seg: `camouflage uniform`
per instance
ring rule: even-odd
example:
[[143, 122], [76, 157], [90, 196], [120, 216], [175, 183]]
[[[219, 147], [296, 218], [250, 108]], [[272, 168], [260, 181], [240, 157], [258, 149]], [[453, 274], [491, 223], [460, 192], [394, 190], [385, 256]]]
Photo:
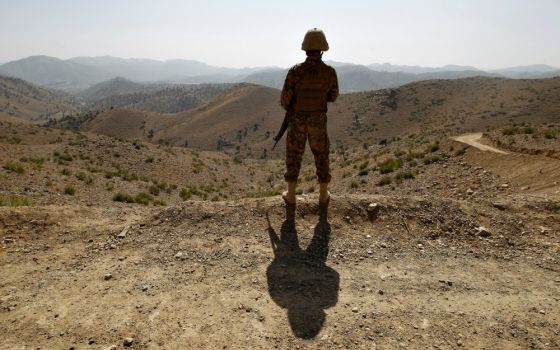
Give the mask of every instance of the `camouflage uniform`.
[[307, 138], [315, 159], [316, 173], [320, 183], [330, 183], [331, 177], [329, 170], [329, 141], [327, 131], [327, 102], [333, 102], [337, 99], [339, 92], [336, 71], [331, 67], [327, 65], [318, 57], [308, 57], [305, 62], [294, 66], [288, 72], [281, 95], [281, 104], [290, 114], [286, 145], [286, 162], [287, 170], [284, 177], [287, 182], [296, 182], [299, 175]]

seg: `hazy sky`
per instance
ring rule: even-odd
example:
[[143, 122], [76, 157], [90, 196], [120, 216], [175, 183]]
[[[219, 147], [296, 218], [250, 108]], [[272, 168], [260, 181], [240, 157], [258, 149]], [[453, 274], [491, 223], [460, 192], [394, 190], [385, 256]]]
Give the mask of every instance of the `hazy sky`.
[[287, 67], [302, 59], [301, 42], [307, 29], [317, 26], [325, 31], [332, 50], [325, 54], [324, 59], [365, 64], [389, 62], [396, 64], [435, 66], [447, 64], [473, 65], [485, 69], [539, 63], [560, 67], [560, 0], [377, 0], [298, 1], [232, 0], [228, 1], [130, 0], [0, 0], [0, 62], [41, 54], [63, 58], [100, 55], [161, 59], [181, 58], [198, 60], [215, 65], [233, 67], [275, 65]]

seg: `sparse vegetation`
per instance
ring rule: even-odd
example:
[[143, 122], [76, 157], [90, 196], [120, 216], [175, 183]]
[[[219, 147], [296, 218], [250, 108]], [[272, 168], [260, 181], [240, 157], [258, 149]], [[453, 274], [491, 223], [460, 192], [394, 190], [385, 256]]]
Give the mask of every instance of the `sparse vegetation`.
[[3, 168], [4, 169], [11, 172], [19, 174], [23, 174], [24, 172], [24, 168], [19, 164], [15, 162], [11, 161], [8, 161], [4, 163]]
[[415, 177], [414, 173], [412, 171], [406, 170], [407, 171], [402, 171], [398, 172], [395, 176], [395, 180], [398, 181], [409, 179], [414, 179]]
[[396, 169], [402, 167], [403, 163], [403, 162], [402, 158], [391, 158], [382, 162], [378, 165], [379, 171], [382, 174], [386, 174], [392, 172]]
[[30, 206], [32, 205], [32, 201], [28, 198], [19, 196], [8, 196], [0, 195], [0, 207], [4, 206], [11, 207]]
[[76, 191], [74, 187], [72, 186], [66, 186], [64, 189], [64, 194], [72, 196], [74, 195]]
[[[127, 203], [135, 203], [140, 204], [147, 205], [154, 201], [154, 197], [146, 193], [142, 192], [141, 192], [134, 196], [121, 192], [117, 192], [113, 197], [113, 201]], [[162, 205], [160, 204], [164, 202], [163, 201], [159, 201], [158, 200], [157, 205]]]
[[384, 186], [390, 184], [391, 184], [392, 180], [391, 176], [387, 176], [389, 175], [381, 177], [381, 179], [377, 182], [377, 186]]

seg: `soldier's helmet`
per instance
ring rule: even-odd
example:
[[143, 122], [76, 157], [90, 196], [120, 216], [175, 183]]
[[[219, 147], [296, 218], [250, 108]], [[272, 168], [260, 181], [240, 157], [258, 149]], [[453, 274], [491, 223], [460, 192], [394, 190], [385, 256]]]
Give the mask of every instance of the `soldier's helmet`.
[[305, 51], [313, 50], [324, 51], [329, 51], [329, 46], [326, 37], [323, 31], [317, 28], [312, 29], [308, 30], [303, 40], [301, 49]]

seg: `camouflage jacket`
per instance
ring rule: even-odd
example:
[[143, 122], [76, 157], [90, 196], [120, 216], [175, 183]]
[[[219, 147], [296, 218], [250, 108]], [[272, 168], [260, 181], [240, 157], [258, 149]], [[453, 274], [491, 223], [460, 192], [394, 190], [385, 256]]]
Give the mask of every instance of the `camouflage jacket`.
[[323, 113], [327, 112], [327, 102], [334, 102], [337, 98], [339, 94], [338, 81], [335, 69], [325, 63], [319, 58], [308, 57], [305, 62], [296, 65], [289, 70], [285, 80], [281, 96], [281, 104], [284, 109], [292, 111], [296, 113], [312, 114]]

